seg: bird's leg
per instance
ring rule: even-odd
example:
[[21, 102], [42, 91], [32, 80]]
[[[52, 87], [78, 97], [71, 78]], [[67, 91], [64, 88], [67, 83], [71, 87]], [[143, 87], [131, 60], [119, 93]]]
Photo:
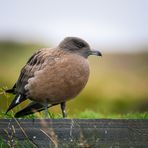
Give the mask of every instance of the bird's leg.
[[47, 101], [44, 105], [45, 109], [45, 118], [48, 119], [48, 105]]
[[66, 118], [67, 116], [67, 114], [65, 110], [66, 106], [66, 102], [62, 102], [61, 105], [61, 107], [63, 118]]

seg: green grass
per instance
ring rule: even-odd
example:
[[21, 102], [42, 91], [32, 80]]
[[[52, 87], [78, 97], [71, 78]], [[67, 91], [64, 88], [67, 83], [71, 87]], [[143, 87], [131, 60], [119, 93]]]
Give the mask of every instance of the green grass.
[[[30, 115], [28, 115], [20, 118], [29, 119], [41, 119], [45, 118], [45, 114], [43, 110], [42, 112], [37, 113]], [[8, 112], [10, 113], [5, 114], [5, 112], [1, 112], [0, 115], [0, 119], [10, 119], [14, 118], [14, 112], [12, 111]], [[57, 119], [58, 118], [62, 118], [62, 115], [61, 114], [57, 114], [50, 112], [48, 112], [48, 118]]]
[[88, 118], [93, 119], [100, 118], [115, 119], [148, 119], [148, 114], [147, 112], [143, 113], [137, 113], [139, 112], [134, 113], [120, 114], [115, 113], [105, 114], [98, 113], [90, 110], [85, 110], [85, 111], [81, 113], [78, 115], [76, 116], [79, 118], [90, 119]]
[[[148, 119], [148, 112], [142, 113], [135, 112], [135, 113], [120, 114], [114, 113], [106, 114], [95, 112], [91, 110], [85, 110], [85, 111], [78, 114], [73, 115], [71, 116], [66, 117], [69, 118], [88, 119], [105, 119], [103, 118], [108, 119]], [[42, 111], [42, 112], [31, 115], [25, 116], [21, 118], [30, 119], [41, 119], [45, 118], [44, 111]], [[14, 112], [12, 111], [7, 114], [7, 115], [3, 112], [0, 113], [0, 119], [7, 119], [14, 118]], [[57, 114], [52, 112], [49, 112], [48, 118], [57, 119], [62, 118], [62, 115], [61, 114]]]

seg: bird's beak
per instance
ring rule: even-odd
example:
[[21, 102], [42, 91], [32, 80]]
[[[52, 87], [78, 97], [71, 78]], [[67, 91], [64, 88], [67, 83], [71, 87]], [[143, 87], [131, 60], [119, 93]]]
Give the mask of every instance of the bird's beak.
[[90, 53], [90, 55], [102, 56], [102, 53], [100, 51], [96, 50], [91, 50]]

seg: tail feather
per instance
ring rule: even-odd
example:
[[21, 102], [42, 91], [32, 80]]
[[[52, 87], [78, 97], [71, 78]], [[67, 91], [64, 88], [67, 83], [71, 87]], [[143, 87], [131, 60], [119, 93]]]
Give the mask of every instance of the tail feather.
[[13, 88], [6, 90], [5, 91], [6, 93], [10, 93], [15, 94], [16, 83], [13, 87]]
[[12, 109], [16, 106], [22, 102], [26, 100], [26, 99], [25, 95], [19, 94], [17, 94], [9, 106], [9, 107], [6, 112], [6, 114]]
[[[15, 116], [16, 117], [18, 118], [23, 116], [32, 114], [36, 112], [39, 112], [45, 109], [45, 106], [39, 103], [35, 102], [31, 102], [30, 104], [23, 109], [16, 113]], [[49, 103], [48, 108], [51, 107], [55, 105], [58, 105], [56, 104], [50, 104]]]
[[11, 89], [5, 90], [6, 93], [13, 93], [14, 95], [14, 89], [13, 88]]

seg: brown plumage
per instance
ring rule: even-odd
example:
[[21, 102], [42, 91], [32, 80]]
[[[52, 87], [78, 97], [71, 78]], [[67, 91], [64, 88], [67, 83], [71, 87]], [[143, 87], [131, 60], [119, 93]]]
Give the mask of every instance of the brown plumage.
[[100, 56], [102, 54], [98, 51], [94, 51], [90, 50], [88, 43], [83, 40], [79, 38], [73, 37], [67, 37], [61, 42], [57, 48], [49, 48], [41, 49], [34, 54], [32, 56], [28, 61], [24, 67], [22, 68], [21, 73], [18, 80], [12, 89], [5, 91], [7, 92], [16, 94], [16, 96], [9, 107], [7, 112], [20, 103], [28, 98], [33, 101], [27, 107], [16, 114], [15, 116], [18, 117], [32, 113], [36, 111], [40, 111], [44, 109], [54, 105], [61, 104], [62, 113], [64, 117], [66, 116], [65, 109], [65, 102], [77, 96], [80, 92], [85, 86], [88, 80], [89, 76], [89, 65], [87, 59], [88, 55], [94, 54]]

